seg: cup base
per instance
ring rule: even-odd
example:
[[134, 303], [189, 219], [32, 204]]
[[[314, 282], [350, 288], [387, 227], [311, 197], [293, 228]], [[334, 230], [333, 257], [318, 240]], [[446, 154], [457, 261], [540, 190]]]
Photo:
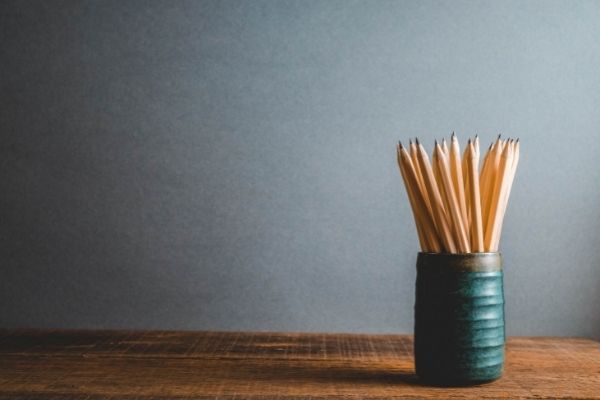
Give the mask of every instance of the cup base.
[[482, 380], [470, 380], [448, 381], [442, 381], [418, 378], [419, 382], [428, 386], [441, 387], [466, 387], [483, 385], [488, 384], [500, 379], [500, 377], [495, 378]]
[[420, 382], [428, 385], [446, 387], [475, 386], [493, 382], [501, 378], [503, 371], [503, 365], [496, 365], [461, 374], [450, 374], [439, 371], [429, 371], [425, 372], [421, 371], [416, 371]]

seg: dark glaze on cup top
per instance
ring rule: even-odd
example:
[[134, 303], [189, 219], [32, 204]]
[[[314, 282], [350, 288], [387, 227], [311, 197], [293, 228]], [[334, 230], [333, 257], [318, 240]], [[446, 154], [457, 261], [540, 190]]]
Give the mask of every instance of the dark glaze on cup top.
[[415, 338], [414, 351], [417, 376], [425, 383], [446, 386], [472, 385], [491, 381], [500, 378], [503, 370], [505, 341], [503, 281], [502, 260], [500, 253], [479, 253], [457, 254], [435, 253], [419, 253], [417, 260], [417, 270], [415, 316]]

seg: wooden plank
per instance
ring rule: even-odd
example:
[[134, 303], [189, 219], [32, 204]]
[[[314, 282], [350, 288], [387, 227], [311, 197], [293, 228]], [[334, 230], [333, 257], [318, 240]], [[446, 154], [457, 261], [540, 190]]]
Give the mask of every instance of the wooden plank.
[[408, 398], [421, 399], [438, 397], [471, 399], [494, 398], [600, 398], [600, 343], [588, 339], [560, 338], [509, 338], [504, 377], [497, 382], [470, 388], [438, 388], [421, 385], [414, 373], [411, 336], [397, 335], [207, 332], [66, 331], [0, 330], [0, 399], [213, 399], [250, 398], [254, 399], [295, 398]]

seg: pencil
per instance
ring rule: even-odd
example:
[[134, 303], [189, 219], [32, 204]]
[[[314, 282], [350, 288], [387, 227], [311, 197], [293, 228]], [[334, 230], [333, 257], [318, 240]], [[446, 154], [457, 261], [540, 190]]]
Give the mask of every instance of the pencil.
[[501, 200], [501, 207], [499, 221], [498, 232], [492, 245], [493, 250], [498, 252], [501, 231], [507, 207], [510, 194], [514, 180], [518, 163], [519, 157], [519, 139], [512, 143], [512, 164], [511, 164], [505, 191]]
[[423, 179], [423, 175], [418, 161], [417, 154], [418, 152], [416, 144], [411, 140], [409, 140], [410, 153], [410, 157], [415, 170], [419, 187], [424, 196], [425, 204], [430, 215], [432, 213], [430, 201], [424, 183]]
[[453, 131], [451, 138], [450, 155], [449, 161], [454, 191], [458, 201], [461, 216], [468, 238], [469, 234], [467, 212], [465, 194], [465, 187], [463, 179], [463, 174], [459, 143]]
[[[484, 163], [484, 171], [482, 171], [481, 184], [482, 218], [485, 232], [488, 230], [489, 217], [494, 190], [497, 180], [497, 173], [500, 161], [502, 146], [502, 141], [499, 135], [496, 141], [493, 145], [490, 152], [485, 156], [488, 158], [487, 163]], [[487, 247], [486, 245], [486, 250], [490, 250]]]
[[[439, 155], [437, 151], [433, 151], [432, 155], [431, 166], [435, 179], [440, 195], [442, 202], [442, 214], [447, 224], [451, 229], [452, 236], [456, 237], [454, 230], [454, 227], [449, 211], [448, 197], [446, 193], [446, 189], [441, 176], [440, 165], [438, 161]], [[437, 140], [434, 145], [437, 146]]]
[[479, 155], [470, 140], [469, 140], [466, 152], [467, 163], [468, 173], [467, 171], [468, 180], [470, 200], [469, 202], [471, 218], [471, 237], [470, 235], [472, 250], [474, 252], [485, 252], [483, 236], [483, 226], [481, 212], [481, 207], [479, 185], [479, 173], [478, 171]]
[[441, 249], [440, 241], [436, 232], [434, 223], [432, 218], [425, 206], [425, 197], [419, 186], [416, 174], [416, 170], [410, 156], [404, 147], [399, 142], [398, 147], [398, 161], [400, 168], [411, 203], [415, 217], [415, 224], [421, 225], [422, 239], [425, 245], [421, 247], [425, 251], [439, 252]]
[[446, 203], [448, 207], [447, 211], [450, 217], [454, 231], [454, 238], [458, 251], [462, 253], [470, 252], [470, 248], [464, 226], [457, 197], [453, 186], [451, 174], [448, 167], [449, 163], [446, 155], [437, 142], [436, 141], [434, 152], [434, 154], [437, 153], [437, 160], [439, 172], [441, 177], [444, 195], [446, 196]]
[[512, 157], [511, 146], [507, 141], [501, 145], [502, 152], [498, 162], [498, 167], [494, 179], [493, 190], [490, 197], [489, 212], [487, 219], [484, 242], [486, 250], [491, 251], [495, 251], [494, 246], [498, 234], [500, 219], [500, 202], [506, 190], [506, 184], [508, 180], [508, 176], [512, 162]]
[[423, 177], [424, 184], [430, 197], [430, 200], [434, 222], [444, 250], [450, 253], [456, 253], [456, 247], [448, 224], [444, 212], [443, 203], [431, 166], [428, 156], [424, 149], [417, 139], [416, 143], [418, 150], [418, 159]]
[[418, 138], [409, 141], [409, 145], [405, 148], [400, 141], [397, 145], [397, 161], [412, 212], [421, 251], [439, 253], [468, 253], [497, 252], [499, 248], [501, 233], [520, 156], [520, 139], [502, 139], [500, 135], [493, 141], [484, 156], [480, 151], [480, 139], [478, 135], [468, 140], [462, 154], [456, 133], [452, 132], [448, 145], [445, 138], [440, 141], [435, 140], [431, 160]]
[[426, 237], [423, 226], [423, 219], [419, 211], [420, 206], [419, 206], [415, 197], [413, 184], [409, 181], [407, 169], [409, 168], [403, 159], [402, 151], [404, 150], [400, 141], [397, 148], [398, 164], [405, 186], [405, 187], [413, 213], [414, 220], [417, 231], [420, 247], [422, 251], [430, 251], [430, 244]]

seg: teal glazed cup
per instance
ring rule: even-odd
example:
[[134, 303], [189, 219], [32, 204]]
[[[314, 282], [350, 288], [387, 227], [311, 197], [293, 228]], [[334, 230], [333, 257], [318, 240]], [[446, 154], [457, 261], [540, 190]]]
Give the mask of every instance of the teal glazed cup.
[[443, 386], [463, 386], [479, 384], [497, 379], [502, 375], [504, 361], [505, 339], [503, 282], [502, 259], [500, 253], [479, 253], [457, 254], [435, 253], [418, 253], [417, 265], [414, 342], [414, 351], [416, 372], [420, 380], [427, 384]]

